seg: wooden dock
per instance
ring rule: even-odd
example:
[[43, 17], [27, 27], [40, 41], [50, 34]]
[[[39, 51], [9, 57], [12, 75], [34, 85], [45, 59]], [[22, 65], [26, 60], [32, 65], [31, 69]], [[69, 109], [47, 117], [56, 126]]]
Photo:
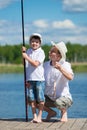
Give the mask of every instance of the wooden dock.
[[49, 122], [42, 121], [44, 122], [41, 123], [32, 123], [29, 121], [27, 122], [23, 119], [0, 119], [0, 130], [87, 130], [87, 118], [70, 118], [67, 123], [60, 122], [58, 119], [53, 119]]

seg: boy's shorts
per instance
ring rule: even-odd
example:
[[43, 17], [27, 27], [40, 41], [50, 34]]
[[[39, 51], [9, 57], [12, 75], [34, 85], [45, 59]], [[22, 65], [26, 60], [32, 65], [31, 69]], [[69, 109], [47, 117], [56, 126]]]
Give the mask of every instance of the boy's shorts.
[[28, 90], [28, 98], [29, 102], [36, 101], [38, 103], [42, 101], [44, 102], [45, 101], [44, 92], [45, 85], [45, 81], [29, 81], [30, 85], [30, 86]]
[[73, 102], [70, 98], [66, 97], [60, 97], [56, 99], [56, 101], [51, 100], [46, 94], [45, 96], [45, 106], [50, 107], [57, 107], [59, 109], [64, 109], [62, 108], [67, 109], [73, 104]]

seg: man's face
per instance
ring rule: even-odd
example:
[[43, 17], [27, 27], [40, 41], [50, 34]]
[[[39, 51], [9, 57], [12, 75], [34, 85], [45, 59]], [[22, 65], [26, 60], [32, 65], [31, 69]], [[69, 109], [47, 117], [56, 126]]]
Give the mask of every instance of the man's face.
[[53, 46], [49, 52], [49, 56], [50, 60], [55, 61], [59, 61], [61, 57], [61, 55], [57, 48], [54, 46]]

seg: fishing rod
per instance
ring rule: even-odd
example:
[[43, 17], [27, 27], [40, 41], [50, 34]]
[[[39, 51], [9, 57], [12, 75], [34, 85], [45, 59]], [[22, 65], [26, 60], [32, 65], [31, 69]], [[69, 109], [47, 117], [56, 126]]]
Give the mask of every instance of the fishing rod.
[[[28, 121], [28, 111], [27, 98], [27, 94], [26, 81], [26, 69], [25, 65], [26, 67], [25, 60], [24, 58], [23, 62], [24, 60], [24, 86], [25, 100], [25, 109], [26, 117], [26, 121]], [[25, 46], [25, 42], [24, 29], [24, 17], [23, 4], [23, 0], [21, 0], [21, 9], [22, 23], [22, 34], [23, 42], [23, 46]]]

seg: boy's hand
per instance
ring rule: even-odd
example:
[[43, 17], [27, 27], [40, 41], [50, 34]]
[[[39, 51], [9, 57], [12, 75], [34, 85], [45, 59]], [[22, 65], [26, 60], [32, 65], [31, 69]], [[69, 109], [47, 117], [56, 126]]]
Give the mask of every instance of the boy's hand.
[[26, 52], [26, 47], [22, 46], [22, 52]]
[[29, 88], [30, 87], [30, 83], [28, 82], [26, 82], [26, 87]]

